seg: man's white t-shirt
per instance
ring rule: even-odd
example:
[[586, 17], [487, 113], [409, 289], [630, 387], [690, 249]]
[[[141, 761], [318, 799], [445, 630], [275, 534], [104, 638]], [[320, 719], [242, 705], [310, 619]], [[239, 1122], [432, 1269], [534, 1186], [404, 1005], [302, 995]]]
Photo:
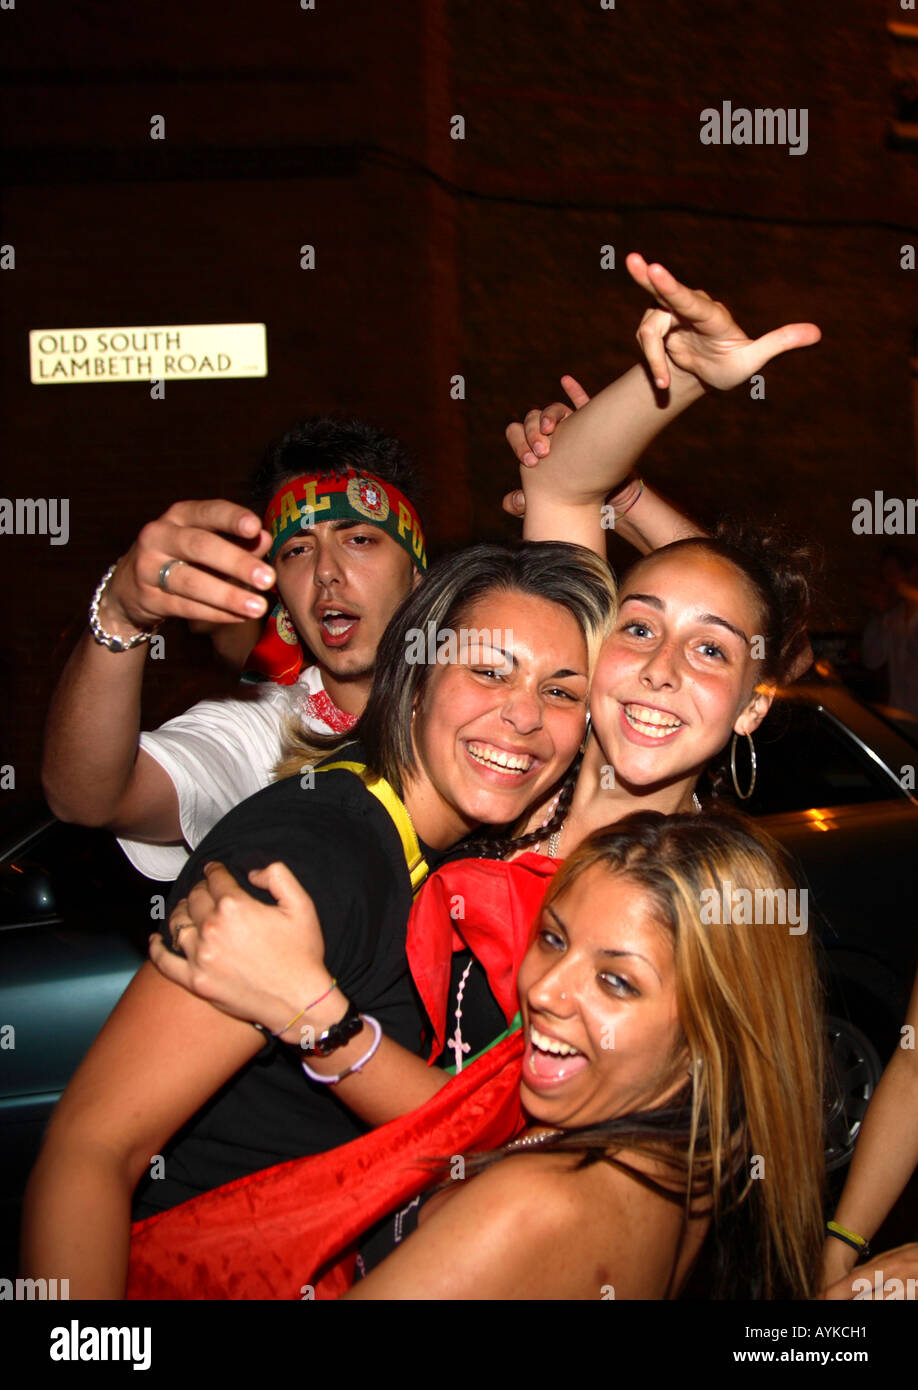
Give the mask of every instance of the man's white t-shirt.
[[229, 810], [267, 785], [280, 758], [287, 720], [294, 715], [312, 733], [332, 733], [331, 727], [305, 704], [309, 696], [328, 701], [317, 666], [307, 667], [292, 687], [265, 682], [251, 688], [251, 696], [199, 702], [158, 729], [140, 735], [140, 748], [154, 758], [168, 775], [177, 792], [184, 844], [156, 844], [128, 838], [118, 838], [128, 858], [141, 873], [154, 880], [169, 881], [177, 878], [192, 851]]

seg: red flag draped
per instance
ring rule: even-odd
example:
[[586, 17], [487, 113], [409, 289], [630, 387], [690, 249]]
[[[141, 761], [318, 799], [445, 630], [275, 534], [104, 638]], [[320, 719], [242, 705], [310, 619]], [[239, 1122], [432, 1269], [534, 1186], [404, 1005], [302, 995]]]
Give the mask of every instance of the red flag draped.
[[[130, 1299], [301, 1299], [305, 1286], [313, 1286], [317, 1298], [336, 1298], [352, 1284], [357, 1240], [378, 1220], [439, 1180], [443, 1173], [427, 1161], [500, 1146], [524, 1127], [518, 1094], [522, 1037], [517, 1031], [469, 1064], [423, 1107], [327, 1153], [297, 1159], [245, 1176], [133, 1226], [127, 1292]], [[517, 1010], [515, 979], [548, 881], [558, 864], [528, 853], [512, 863], [484, 860], [456, 861], [433, 874], [418, 897], [408, 926], [407, 949], [411, 970], [436, 1034], [435, 1056], [445, 1035], [451, 951], [467, 945], [481, 962], [508, 1024]]]

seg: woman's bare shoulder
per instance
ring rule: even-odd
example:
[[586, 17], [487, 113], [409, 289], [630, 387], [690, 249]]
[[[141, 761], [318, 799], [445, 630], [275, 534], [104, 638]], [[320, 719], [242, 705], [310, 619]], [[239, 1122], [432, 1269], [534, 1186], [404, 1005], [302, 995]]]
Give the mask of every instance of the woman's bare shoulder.
[[406, 1242], [353, 1293], [362, 1298], [583, 1299], [662, 1297], [665, 1291], [679, 1228], [664, 1202], [631, 1177], [603, 1162], [580, 1168], [574, 1155], [522, 1152], [502, 1159], [471, 1180], [458, 1180], [457, 1189]]

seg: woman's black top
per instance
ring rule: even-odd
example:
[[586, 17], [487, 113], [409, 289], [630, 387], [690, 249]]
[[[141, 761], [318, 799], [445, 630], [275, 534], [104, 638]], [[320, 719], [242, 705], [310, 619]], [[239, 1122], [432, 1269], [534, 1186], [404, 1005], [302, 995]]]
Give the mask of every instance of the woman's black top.
[[[418, 1055], [427, 1055], [431, 1031], [407, 967], [405, 946], [412, 891], [400, 839], [388, 812], [351, 771], [317, 771], [311, 787], [295, 776], [269, 786], [233, 809], [207, 836], [189, 860], [171, 895], [169, 909], [203, 877], [203, 865], [218, 859], [253, 896], [270, 903], [271, 896], [248, 883], [247, 872], [279, 860], [286, 864], [313, 898], [326, 941], [326, 964], [344, 993], [363, 1012], [376, 1017], [387, 1035]], [[301, 1070], [299, 1049], [272, 1043], [230, 1079], [164, 1148], [164, 1177], [146, 1177], [136, 1189], [134, 1216], [138, 1220], [249, 1173], [295, 1157], [322, 1152], [360, 1136], [366, 1129], [335, 1096], [333, 1087], [311, 1082]], [[505, 1021], [479, 964], [472, 960], [462, 996], [462, 1033], [474, 1056], [504, 1029]], [[454, 956], [450, 998], [455, 1001], [457, 983], [471, 960], [468, 952]], [[431, 872], [447, 856], [421, 845]], [[351, 743], [340, 757], [362, 762], [361, 747]], [[446, 1049], [441, 1064], [451, 1065], [454, 1055]], [[168, 921], [162, 935], [169, 945]]]

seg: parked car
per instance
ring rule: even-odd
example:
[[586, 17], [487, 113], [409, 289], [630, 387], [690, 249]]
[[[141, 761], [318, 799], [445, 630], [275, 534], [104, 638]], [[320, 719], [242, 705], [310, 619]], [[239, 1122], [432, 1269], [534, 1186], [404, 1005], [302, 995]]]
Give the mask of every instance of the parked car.
[[[755, 817], [795, 856], [808, 887], [810, 923], [818, 936], [823, 956], [832, 1058], [838, 1091], [830, 1124], [830, 1164], [838, 1168], [847, 1162], [867, 1101], [898, 1040], [918, 960], [918, 722], [862, 704], [821, 661], [807, 680], [780, 692], [775, 709], [755, 736], [758, 771], [753, 796], [738, 806]], [[748, 785], [745, 764], [739, 770], [740, 786]]]
[[152, 914], [161, 913], [168, 886], [145, 879], [133, 869], [109, 832], [62, 824], [42, 804], [7, 808], [6, 824], [0, 824], [0, 1248], [0, 1273], [6, 1275], [15, 1266], [14, 1250], [21, 1195], [48, 1118], [65, 1085], [146, 954]]
[[[831, 1086], [830, 1163], [839, 1169], [846, 1163], [869, 1098], [898, 1037], [916, 967], [918, 874], [918, 723], [900, 717], [897, 722], [857, 700], [821, 662], [808, 680], [780, 692], [775, 709], [756, 736], [757, 772], [754, 794], [739, 807], [757, 818], [799, 861], [809, 890], [809, 925], [818, 935], [823, 956], [834, 1079]], [[19, 828], [0, 834], [0, 1216], [9, 1242], [15, 1225], [21, 1191], [54, 1102], [143, 958], [150, 930], [161, 917], [167, 886], [141, 877], [133, 870], [108, 832], [63, 825], [43, 807], [18, 815]], [[748, 771], [740, 768], [741, 786], [747, 785]]]

